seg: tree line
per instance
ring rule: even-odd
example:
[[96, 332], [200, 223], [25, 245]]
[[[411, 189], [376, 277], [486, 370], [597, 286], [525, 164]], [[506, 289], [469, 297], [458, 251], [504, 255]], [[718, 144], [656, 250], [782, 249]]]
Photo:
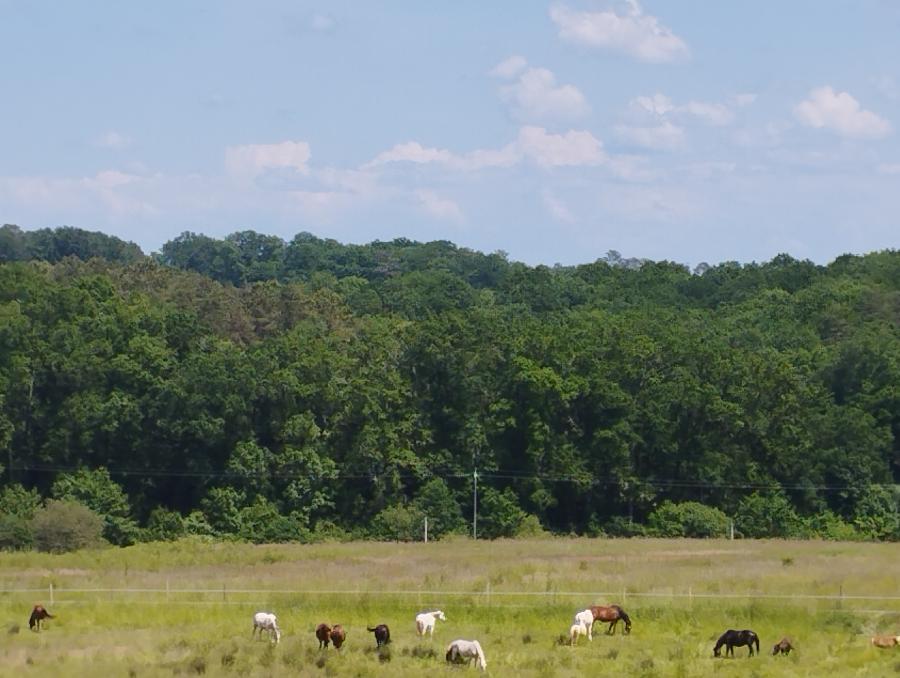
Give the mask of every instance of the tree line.
[[616, 251], [592, 263], [575, 266], [530, 266], [442, 241], [423, 243], [403, 239], [350, 246], [301, 232], [289, 242], [248, 230], [219, 239], [186, 232], [150, 256], [118, 238], [67, 227], [28, 232], [7, 224], [0, 233], [0, 546], [49, 548], [46, 527], [65, 524], [64, 515], [86, 508], [96, 514], [103, 538], [117, 544], [194, 534], [271, 541], [333, 537], [418, 538], [426, 515], [431, 536], [468, 531], [477, 471], [479, 536], [493, 537], [540, 532], [622, 535], [719, 536], [733, 525], [739, 535], [895, 539], [900, 537], [900, 389], [900, 252], [845, 255], [824, 266], [782, 255], [763, 263], [682, 264], [622, 258]]

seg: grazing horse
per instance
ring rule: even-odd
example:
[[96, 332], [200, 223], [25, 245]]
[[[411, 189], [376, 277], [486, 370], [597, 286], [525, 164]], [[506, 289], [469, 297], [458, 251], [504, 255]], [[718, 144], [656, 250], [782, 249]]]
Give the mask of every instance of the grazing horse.
[[423, 636], [427, 633], [432, 639], [436, 620], [447, 621], [444, 613], [440, 610], [436, 610], [431, 612], [424, 612], [417, 615], [415, 619], [416, 625], [417, 635]]
[[593, 616], [594, 621], [610, 622], [607, 632], [608, 635], [613, 635], [620, 619], [624, 622], [623, 630], [623, 634], [629, 634], [632, 626], [630, 618], [619, 605], [610, 605], [608, 606], [592, 606], [589, 608]]
[[[575, 625], [583, 625], [586, 630], [582, 635], [586, 635], [589, 641], [592, 641], [592, 628], [594, 620], [594, 616], [590, 609], [585, 609], [576, 614], [574, 619], [573, 630]], [[570, 629], [570, 638], [571, 636], [572, 629]], [[573, 645], [574, 643], [574, 637], [573, 639]]]
[[465, 640], [459, 639], [454, 641], [448, 646], [445, 657], [447, 662], [452, 663], [471, 663], [472, 659], [476, 659], [476, 664], [482, 671], [486, 670], [486, 659], [480, 643], [476, 640]]
[[871, 642], [872, 645], [879, 648], [889, 648], [900, 645], [900, 636], [881, 635], [872, 637]]
[[792, 645], [789, 638], [785, 637], [786, 638], [781, 639], [778, 643], [774, 645], [772, 655], [778, 655], [779, 653], [782, 655], [788, 655], [793, 649]]
[[570, 640], [570, 645], [576, 645], [578, 636], [583, 635], [590, 636], [590, 626], [580, 621], [576, 621], [570, 628], [569, 634]]
[[332, 628], [331, 626], [325, 623], [319, 623], [315, 630], [315, 634], [319, 642], [319, 649], [327, 648], [331, 640]]
[[754, 655], [753, 645], [755, 644], [757, 655], [759, 652], [759, 639], [756, 633], [751, 630], [738, 630], [729, 629], [719, 637], [714, 648], [714, 656], [719, 657], [721, 647], [726, 645], [726, 656], [730, 655], [734, 657], [734, 646], [748, 646], [750, 658]]
[[280, 641], [281, 632], [277, 625], [277, 619], [275, 614], [264, 612], [258, 612], [254, 614], [253, 623], [252, 637], [255, 637], [258, 629], [259, 633], [259, 639], [262, 639], [263, 631], [268, 631], [271, 640], [276, 644]]
[[381, 647], [391, 642], [390, 639], [390, 632], [389, 627], [385, 624], [380, 624], [375, 627], [367, 627], [367, 631], [374, 633], [377, 647]]
[[33, 608], [29, 620], [29, 628], [33, 631], [37, 632], [40, 631], [42, 620], [49, 618], [51, 619], [55, 617], [49, 613], [41, 604], [36, 604]]

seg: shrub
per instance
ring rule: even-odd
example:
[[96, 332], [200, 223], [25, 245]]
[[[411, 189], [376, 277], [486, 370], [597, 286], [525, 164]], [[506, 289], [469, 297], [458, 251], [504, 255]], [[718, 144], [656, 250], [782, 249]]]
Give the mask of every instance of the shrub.
[[388, 541], [415, 541], [423, 538], [424, 524], [424, 515], [416, 507], [396, 505], [384, 509], [377, 514], [372, 522], [370, 530], [371, 536], [377, 539]]
[[41, 504], [41, 498], [39, 494], [36, 490], [24, 488], [21, 484], [16, 483], [5, 486], [0, 494], [0, 515], [7, 514], [11, 514], [19, 516], [27, 520], [31, 520]]
[[31, 522], [31, 527], [34, 537], [34, 545], [38, 550], [57, 553], [100, 546], [103, 542], [101, 535], [104, 527], [103, 519], [96, 513], [87, 507], [75, 501], [49, 500], [45, 507], [37, 511]]
[[603, 532], [611, 537], [637, 537], [646, 535], [646, 530], [643, 525], [635, 522], [624, 516], [614, 516], [604, 525]]
[[489, 487], [484, 490], [480, 500], [478, 514], [478, 536], [490, 539], [516, 536], [527, 514], [520, 508], [515, 493], [510, 487], [501, 492]]
[[146, 531], [146, 536], [149, 540], [160, 541], [174, 541], [186, 535], [185, 521], [179, 513], [162, 507], [158, 507], [152, 511], [148, 519]]
[[802, 530], [803, 525], [786, 496], [781, 492], [773, 492], [765, 494], [756, 492], [741, 500], [736, 510], [734, 519], [736, 528], [743, 536], [754, 538], [777, 537], [786, 538], [799, 535]]
[[547, 532], [543, 527], [538, 517], [533, 514], [526, 514], [520, 523], [515, 535], [517, 537], [536, 537], [547, 536]]
[[53, 484], [51, 491], [52, 496], [57, 499], [75, 501], [83, 504], [102, 517], [104, 522], [103, 535], [110, 543], [124, 546], [135, 543], [140, 533], [137, 524], [130, 516], [130, 507], [127, 496], [120, 486], [112, 480], [107, 469], [101, 467], [95, 470], [81, 469], [74, 473], [62, 473]]
[[10, 513], [0, 514], [0, 550], [21, 550], [30, 548], [33, 543], [33, 533], [31, 527], [30, 520], [22, 516]]
[[429, 532], [429, 537], [439, 538], [443, 535], [464, 530], [465, 524], [459, 504], [443, 480], [435, 478], [424, 485], [411, 505], [423, 516], [428, 516]]
[[719, 509], [696, 502], [685, 502], [677, 504], [666, 500], [648, 517], [648, 527], [651, 534], [663, 537], [687, 537], [698, 538], [721, 537], [726, 534], [729, 523], [728, 517]]
[[827, 510], [804, 520], [806, 529], [810, 536], [828, 540], [841, 541], [855, 541], [860, 540], [862, 536], [853, 525], [848, 523], [831, 511]]
[[853, 523], [860, 532], [867, 537], [877, 539], [895, 538], [900, 537], [900, 514], [897, 503], [892, 494], [886, 487], [878, 486], [871, 486], [861, 497], [854, 508]]

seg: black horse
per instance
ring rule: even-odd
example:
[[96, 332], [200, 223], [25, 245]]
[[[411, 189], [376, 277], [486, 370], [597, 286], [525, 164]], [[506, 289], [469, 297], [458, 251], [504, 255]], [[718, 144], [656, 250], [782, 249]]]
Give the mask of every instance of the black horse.
[[367, 627], [368, 632], [373, 632], [376, 640], [376, 646], [381, 647], [391, 642], [390, 639], [390, 634], [389, 627], [385, 624], [380, 624], [375, 627]]
[[756, 645], [756, 653], [759, 653], [760, 642], [756, 633], [751, 630], [737, 630], [729, 629], [719, 637], [714, 648], [714, 656], [719, 657], [721, 648], [724, 644], [726, 648], [726, 656], [730, 655], [734, 656], [734, 647], [747, 646], [749, 649], [749, 656], [753, 657], [754, 653], [753, 646]]

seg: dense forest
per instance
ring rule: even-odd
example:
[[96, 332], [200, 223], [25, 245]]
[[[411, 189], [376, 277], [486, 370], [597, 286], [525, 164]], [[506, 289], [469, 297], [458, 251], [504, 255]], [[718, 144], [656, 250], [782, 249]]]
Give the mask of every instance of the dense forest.
[[622, 258], [619, 253], [579, 266], [530, 266], [442, 241], [421, 243], [403, 239], [350, 246], [302, 232], [289, 241], [247, 230], [219, 239], [186, 232], [151, 255], [115, 237], [68, 227], [29, 232], [7, 224], [0, 236], [0, 547], [38, 546], [51, 511], [91, 510], [107, 540], [120, 544], [192, 534], [266, 541], [351, 537], [418, 539], [426, 515], [432, 536], [470, 531], [477, 474], [477, 536], [486, 538], [540, 532], [606, 535], [724, 536], [733, 522], [738, 536], [900, 539], [900, 251], [845, 255], [825, 266], [780, 255], [765, 263], [682, 264]]

